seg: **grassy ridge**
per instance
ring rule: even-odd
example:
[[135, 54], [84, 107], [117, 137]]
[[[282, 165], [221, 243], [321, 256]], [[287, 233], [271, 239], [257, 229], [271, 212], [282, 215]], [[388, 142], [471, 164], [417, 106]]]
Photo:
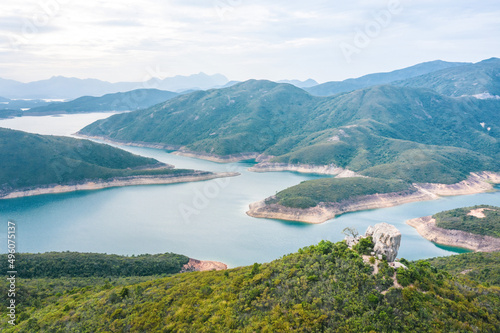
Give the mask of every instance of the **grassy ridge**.
[[[486, 205], [476, 205], [478, 206], [460, 208], [442, 212], [433, 215], [433, 218], [436, 219], [436, 226], [447, 229], [459, 230], [475, 234], [500, 238], [500, 208], [498, 207]], [[479, 218], [474, 216], [468, 215], [470, 211], [477, 209], [484, 209], [483, 212], [485, 216], [484, 218]]]
[[[395, 271], [384, 262], [378, 264], [379, 271], [375, 275], [371, 266], [363, 262], [361, 256], [343, 243], [322, 242], [315, 246], [308, 247], [270, 263], [237, 268], [225, 271], [188, 273], [124, 285], [120, 283], [111, 284], [90, 284], [84, 287], [81, 280], [75, 281], [75, 288], [56, 279], [53, 286], [58, 290], [65, 290], [56, 297], [44, 286], [52, 280], [26, 280], [23, 284], [25, 293], [39, 297], [37, 301], [18, 309], [18, 326], [11, 327], [6, 323], [5, 306], [1, 307], [1, 328], [6, 332], [110, 332], [115, 331], [146, 332], [316, 332], [378, 332], [395, 331], [399, 332], [468, 331], [495, 332], [500, 325], [499, 302], [500, 289], [494, 287], [486, 287], [436, 269], [424, 261], [410, 263], [403, 260], [409, 269]], [[394, 272], [404, 289], [392, 289]]]
[[142, 157], [108, 145], [95, 143], [87, 140], [81, 140], [64, 137], [37, 135], [23, 132], [0, 128], [0, 184], [0, 195], [18, 189], [23, 189], [58, 184], [73, 184], [93, 180], [107, 180], [117, 177], [125, 177], [143, 175], [170, 175], [191, 174], [193, 170], [169, 169], [165, 168], [157, 169], [149, 169], [167, 166], [154, 159]]
[[363, 195], [367, 195], [379, 193], [385, 193], [411, 191], [410, 184], [397, 180], [388, 180], [382, 179], [354, 177], [356, 178], [329, 178], [306, 181], [277, 193], [276, 198], [278, 203], [284, 206], [296, 208], [304, 208], [313, 207], [322, 202], [339, 202], [355, 198]]

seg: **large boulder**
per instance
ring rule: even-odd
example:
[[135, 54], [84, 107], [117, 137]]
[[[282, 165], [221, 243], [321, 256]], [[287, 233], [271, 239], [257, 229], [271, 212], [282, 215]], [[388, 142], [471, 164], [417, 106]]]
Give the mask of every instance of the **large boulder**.
[[385, 256], [388, 262], [392, 262], [396, 259], [398, 251], [400, 246], [401, 240], [401, 234], [399, 230], [394, 226], [387, 223], [380, 223], [373, 227], [369, 226], [365, 234], [365, 238], [371, 236], [374, 244], [374, 250], [375, 254]]

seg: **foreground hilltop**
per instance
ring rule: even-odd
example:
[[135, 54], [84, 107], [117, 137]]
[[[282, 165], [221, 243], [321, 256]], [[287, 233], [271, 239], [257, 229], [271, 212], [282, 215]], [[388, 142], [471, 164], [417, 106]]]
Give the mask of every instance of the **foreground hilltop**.
[[[318, 245], [307, 247], [270, 263], [221, 271], [185, 273], [163, 278], [138, 278], [114, 279], [112, 284], [101, 279], [43, 279], [23, 280], [23, 295], [28, 295], [17, 326], [12, 327], [7, 324], [7, 316], [3, 313], [1, 326], [4, 332], [106, 332], [110, 331], [141, 332], [317, 332], [386, 332], [390, 331], [433, 332], [439, 331], [484, 332], [495, 332], [500, 325], [499, 304], [500, 289], [495, 279], [485, 277], [484, 272], [492, 267], [498, 267], [500, 258], [497, 253], [486, 258], [466, 255], [467, 267], [475, 275], [451, 274], [444, 270], [434, 268], [427, 261], [409, 262], [402, 259], [396, 271], [387, 262], [370, 256], [369, 242], [352, 250], [344, 242], [334, 243], [322, 241]], [[438, 266], [455, 272], [463, 261], [461, 255], [437, 260]]]
[[11, 198], [39, 194], [65, 192], [83, 189], [96, 189], [108, 187], [130, 185], [162, 184], [216, 178], [224, 175], [192, 170], [177, 169], [151, 158], [142, 157], [108, 145], [73, 138], [32, 134], [8, 129], [0, 128], [0, 158], [2, 162], [0, 166], [0, 198]]

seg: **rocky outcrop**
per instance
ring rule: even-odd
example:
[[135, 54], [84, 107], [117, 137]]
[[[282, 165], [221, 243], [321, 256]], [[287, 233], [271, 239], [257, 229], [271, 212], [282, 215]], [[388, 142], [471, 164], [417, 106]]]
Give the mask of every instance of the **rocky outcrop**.
[[479, 235], [457, 230], [444, 229], [436, 226], [436, 220], [431, 216], [424, 217], [413, 219], [406, 221], [407, 224], [415, 228], [420, 235], [432, 242], [444, 245], [464, 248], [479, 252], [489, 252], [500, 251], [500, 238]]
[[427, 183], [413, 184], [413, 191], [399, 192], [360, 196], [352, 199], [339, 202], [323, 202], [314, 207], [305, 209], [286, 207], [276, 203], [272, 204], [265, 203], [275, 201], [275, 196], [266, 199], [249, 205], [249, 209], [246, 214], [253, 217], [287, 220], [311, 223], [321, 223], [333, 218], [338, 215], [349, 212], [390, 207], [407, 203], [419, 201], [435, 200], [441, 196], [454, 195], [460, 195], [480, 193], [494, 190], [493, 183], [500, 183], [500, 173], [487, 172], [473, 173], [465, 180], [455, 184], [443, 184]]
[[181, 273], [187, 272], [198, 271], [210, 271], [217, 270], [215, 271], [224, 270], [228, 269], [227, 265], [221, 262], [213, 261], [203, 261], [195, 259], [190, 258], [188, 263], [184, 265], [181, 271]]
[[241, 174], [235, 172], [215, 173], [201, 172], [203, 173], [197, 173], [185, 175], [166, 175], [122, 177], [113, 179], [108, 181], [91, 181], [79, 184], [65, 185], [51, 185], [43, 187], [29, 189], [17, 190], [10, 192], [1, 194], [0, 199], [7, 199], [48, 194], [63, 193], [84, 190], [95, 190], [114, 187], [145, 185], [155, 185], [188, 182], [207, 180], [218, 178], [237, 176]]
[[385, 256], [388, 262], [392, 262], [396, 259], [398, 251], [400, 246], [401, 240], [401, 234], [399, 230], [394, 226], [387, 223], [380, 223], [373, 226], [375, 227], [369, 226], [365, 234], [365, 237], [372, 237], [374, 245], [373, 251], [378, 255]]
[[267, 172], [286, 171], [290, 171], [302, 173], [309, 173], [329, 175], [334, 175], [339, 178], [354, 177], [363, 177], [352, 171], [347, 169], [342, 168], [332, 164], [328, 165], [320, 165], [298, 164], [276, 163], [266, 162], [262, 162], [252, 167], [248, 168], [249, 171], [258, 172]]
[[[357, 244], [363, 238], [371, 237], [373, 242], [373, 250], [372, 255], [377, 257], [380, 259], [384, 258], [389, 262], [394, 262], [397, 256], [401, 241], [401, 233], [396, 227], [387, 223], [378, 223], [374, 227], [370, 226], [366, 229], [365, 235], [353, 237], [349, 235], [345, 237], [346, 244], [351, 248]], [[393, 267], [401, 267], [405, 266], [399, 263], [391, 266]]]

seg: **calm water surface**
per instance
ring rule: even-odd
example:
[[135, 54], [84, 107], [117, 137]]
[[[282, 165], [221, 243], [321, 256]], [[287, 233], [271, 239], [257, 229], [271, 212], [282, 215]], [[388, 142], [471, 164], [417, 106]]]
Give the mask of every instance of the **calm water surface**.
[[[18, 250], [22, 252], [69, 251], [132, 254], [174, 252], [184, 254], [194, 258], [223, 261], [232, 267], [260, 262], [267, 262], [324, 239], [335, 241], [343, 239], [342, 229], [350, 225], [363, 233], [368, 226], [381, 222], [393, 223], [403, 234], [401, 247], [398, 256], [413, 259], [450, 255], [461, 250], [447, 247], [439, 247], [423, 238], [412, 228], [405, 224], [405, 220], [459, 207], [478, 204], [500, 205], [500, 192], [443, 198], [433, 201], [412, 203], [395, 207], [346, 214], [322, 224], [315, 225], [249, 217], [245, 213], [249, 203], [263, 199], [282, 189], [319, 176], [285, 172], [255, 173], [246, 170], [253, 163], [247, 162], [223, 164], [173, 155], [161, 150], [131, 147], [120, 147], [134, 153], [154, 158], [178, 167], [212, 171], [238, 171], [242, 176], [200, 182], [164, 185], [137, 186], [4, 200], [0, 200], [0, 220], [4, 230], [0, 230], [0, 249], [5, 253], [6, 223], [9, 218], [18, 222]], [[46, 134], [69, 135], [91, 122], [110, 114], [93, 114], [50, 117], [26, 117], [0, 121], [0, 126]]]

